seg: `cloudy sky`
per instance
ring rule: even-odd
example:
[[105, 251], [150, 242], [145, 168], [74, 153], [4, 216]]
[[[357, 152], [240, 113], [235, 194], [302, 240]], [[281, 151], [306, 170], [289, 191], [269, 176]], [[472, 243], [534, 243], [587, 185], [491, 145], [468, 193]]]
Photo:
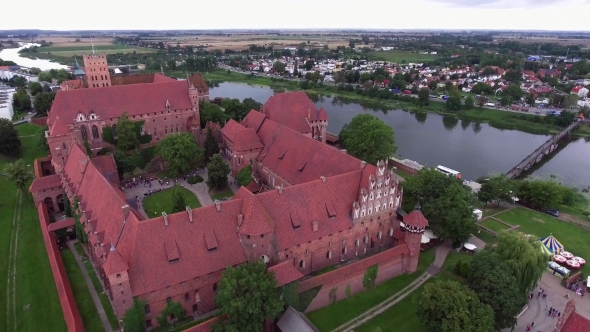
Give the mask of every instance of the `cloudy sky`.
[[506, 29], [533, 30], [579, 30], [590, 31], [590, 0], [361, 0], [244, 0], [145, 1], [105, 0], [101, 1], [29, 0], [18, 15], [4, 15], [0, 21], [0, 29], [22, 29], [27, 28], [65, 30], [98, 29], [102, 30], [123, 29], [271, 29], [279, 28], [294, 29], [331, 29], [335, 28], [358, 29]]

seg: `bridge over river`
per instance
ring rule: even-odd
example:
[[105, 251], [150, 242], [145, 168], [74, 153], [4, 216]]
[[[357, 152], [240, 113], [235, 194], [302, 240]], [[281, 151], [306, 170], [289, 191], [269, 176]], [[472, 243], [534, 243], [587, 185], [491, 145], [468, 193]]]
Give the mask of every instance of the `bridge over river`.
[[587, 123], [590, 121], [586, 120], [587, 121], [578, 121], [574, 122], [557, 134], [553, 136], [534, 151], [526, 157], [519, 163], [506, 173], [506, 176], [510, 178], [516, 178], [520, 176], [522, 172], [527, 170], [531, 168], [535, 163], [541, 160], [544, 156], [549, 154], [554, 151], [557, 147], [560, 140], [565, 136], [569, 134], [583, 123]]

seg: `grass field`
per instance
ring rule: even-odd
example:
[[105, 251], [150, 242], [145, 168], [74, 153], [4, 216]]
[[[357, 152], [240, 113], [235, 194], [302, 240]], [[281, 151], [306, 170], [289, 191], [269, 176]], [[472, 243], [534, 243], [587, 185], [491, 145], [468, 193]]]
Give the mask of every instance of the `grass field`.
[[432, 61], [437, 58], [437, 55], [431, 55], [415, 53], [410, 52], [401, 50], [391, 50], [387, 51], [377, 51], [370, 54], [377, 60], [383, 60], [389, 62], [399, 63], [420, 62], [427, 62]]
[[414, 281], [417, 277], [421, 275], [425, 269], [433, 263], [436, 248], [433, 248], [421, 254], [418, 269], [414, 274], [405, 274], [389, 280], [373, 288], [354, 295], [349, 298], [343, 300], [310, 313], [306, 315], [321, 332], [328, 332], [354, 318], [373, 307], [404, 288]]
[[[151, 217], [154, 212], [159, 216], [162, 212], [166, 212], [167, 214], [171, 214], [173, 209], [173, 204], [172, 197], [173, 189], [168, 189], [146, 197], [143, 201], [143, 207]], [[185, 188], [180, 188], [181, 192], [184, 197], [186, 204], [192, 208], [202, 207], [197, 197], [189, 190]]]
[[[74, 46], [56, 46], [42, 47], [37, 50], [37, 53], [50, 53], [55, 56], [62, 57], [70, 57], [76, 55], [80, 56], [85, 53], [88, 54], [92, 52], [91, 46], [85, 45], [79, 45]], [[135, 51], [137, 53], [151, 53], [156, 51], [152, 49], [135, 47], [127, 45], [115, 44], [110, 45], [99, 45], [94, 47], [98, 53], [112, 54], [119, 53], [131, 53]]]
[[503, 211], [507, 209], [506, 207], [500, 206], [495, 206], [487, 205], [489, 206], [485, 206], [482, 208], [483, 216], [484, 217], [490, 216]]
[[497, 221], [493, 219], [489, 218], [489, 219], [484, 220], [480, 223], [484, 226], [496, 232], [501, 232], [499, 231], [505, 230], [509, 228], [510, 227]]
[[[81, 244], [78, 241], [75, 246], [77, 252], [83, 260], [86, 270], [92, 281], [94, 287], [99, 297], [101, 303], [107, 315], [109, 321], [113, 330], [119, 330], [119, 325], [118, 320], [114, 313], [111, 303], [108, 298], [106, 294], [103, 292], [103, 288], [92, 266], [90, 261], [87, 257]], [[87, 294], [89, 297], [90, 295], [88, 292]]]
[[[590, 249], [589, 232], [577, 226], [562, 221], [546, 214], [523, 208], [518, 208], [502, 213], [495, 217], [512, 225], [521, 225], [517, 231], [527, 234], [531, 234], [539, 238], [548, 236], [552, 234], [565, 246], [565, 250], [570, 252], [577, 256], [580, 256], [586, 259], [590, 259]], [[584, 275], [590, 274], [590, 265], [586, 265], [581, 269]]]
[[[0, 176], [0, 227], [0, 275], [9, 277], [0, 278], [0, 331], [65, 331], [66, 327], [42, 236], [36, 208], [33, 203], [32, 197], [27, 191], [22, 199], [18, 199], [16, 187], [3, 176]], [[46, 152], [36, 149], [34, 142], [34, 137], [21, 137], [22, 151], [20, 156], [30, 168], [32, 173], [32, 163], [35, 158], [45, 156]], [[28, 136], [34, 133], [39, 127], [27, 124], [15, 126], [21, 136]], [[16, 159], [0, 156], [0, 172], [9, 163]]]
[[475, 236], [486, 243], [487, 245], [491, 245], [497, 242], [497, 238], [491, 234], [487, 232], [482, 229], [480, 229], [478, 233], [474, 233]]
[[233, 192], [230, 188], [226, 187], [220, 190], [212, 189], [208, 190], [210, 195], [213, 200], [222, 200], [225, 198], [230, 198], [234, 196]]
[[62, 250], [61, 253], [62, 258], [75, 299], [78, 308], [82, 317], [85, 330], [89, 332], [97, 331], [104, 331], [96, 306], [95, 306], [83, 277], [82, 273], [76, 261], [72, 252], [69, 250]]
[[465, 281], [453, 274], [453, 269], [457, 261], [461, 260], [466, 262], [471, 260], [473, 255], [465, 253], [459, 253], [451, 251], [448, 255], [439, 274], [434, 278], [430, 279], [407, 297], [395, 305], [385, 311], [368, 322], [355, 329], [355, 332], [374, 332], [378, 328], [383, 332], [390, 332], [409, 331], [416, 332], [427, 331], [426, 327], [422, 325], [417, 315], [419, 300], [425, 285], [436, 280], [453, 280], [463, 282]]

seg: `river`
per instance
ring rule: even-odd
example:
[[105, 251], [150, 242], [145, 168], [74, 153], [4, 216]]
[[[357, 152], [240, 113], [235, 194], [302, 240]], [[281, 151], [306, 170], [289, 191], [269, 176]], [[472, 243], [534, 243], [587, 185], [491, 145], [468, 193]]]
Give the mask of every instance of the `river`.
[[8, 48], [0, 50], [0, 59], [5, 60], [12, 61], [23, 67], [31, 68], [35, 67], [40, 69], [43, 71], [47, 71], [51, 69], [66, 69], [69, 67], [64, 65], [44, 59], [30, 59], [25, 57], [21, 57], [19, 53], [18, 53], [21, 49], [36, 45], [36, 46], [40, 46], [37, 44], [28, 43], [24, 44], [21, 44], [22, 46], [18, 48]]
[[[485, 123], [475, 123], [434, 114], [413, 114], [400, 110], [376, 111], [355, 103], [344, 104], [338, 98], [324, 97], [312, 98], [317, 108], [324, 107], [329, 117], [328, 131], [335, 134], [339, 133], [343, 126], [355, 116], [362, 113], [371, 113], [393, 128], [398, 149], [396, 155], [403, 159], [408, 158], [426, 166], [444, 165], [461, 172], [464, 179], [473, 180], [480, 176], [494, 172], [505, 173], [548, 139], [549, 135], [535, 135], [513, 130], [502, 130], [494, 128]], [[590, 143], [581, 138], [563, 142], [557, 152], [536, 165], [532, 171], [532, 176], [545, 177], [553, 176], [561, 183], [582, 189], [590, 186]], [[275, 92], [267, 86], [254, 86], [237, 83], [221, 83], [219, 87], [211, 88], [210, 99], [217, 97], [244, 99], [250, 97], [261, 103], [265, 103]]]

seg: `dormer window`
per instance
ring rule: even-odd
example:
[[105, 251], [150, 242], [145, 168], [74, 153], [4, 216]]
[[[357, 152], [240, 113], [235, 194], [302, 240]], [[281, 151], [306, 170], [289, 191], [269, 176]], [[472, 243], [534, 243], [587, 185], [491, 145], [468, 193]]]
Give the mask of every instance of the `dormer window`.
[[165, 106], [167, 111], [168, 110], [169, 112], [170, 108], [170, 104], [168, 100], [167, 99]]
[[76, 121], [80, 122], [81, 121], [86, 121], [86, 117], [81, 113], [79, 113], [76, 119]]
[[90, 115], [90, 120], [96, 120], [98, 118], [94, 112], [93, 111]]

